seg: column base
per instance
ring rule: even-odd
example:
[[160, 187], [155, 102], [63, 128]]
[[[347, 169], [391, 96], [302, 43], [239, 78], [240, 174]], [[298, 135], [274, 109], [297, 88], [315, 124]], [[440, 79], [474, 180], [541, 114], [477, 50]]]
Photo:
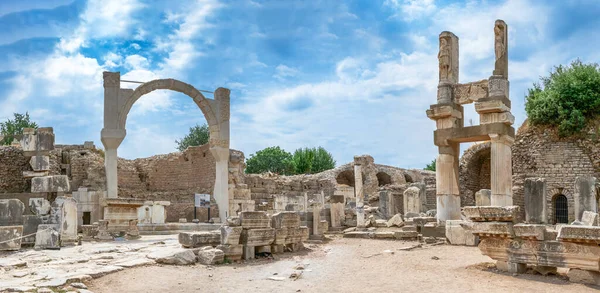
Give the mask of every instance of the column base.
[[437, 221], [441, 224], [448, 220], [460, 220], [461, 216], [460, 197], [459, 195], [439, 195], [439, 193], [436, 197], [436, 206], [437, 214], [436, 212]]

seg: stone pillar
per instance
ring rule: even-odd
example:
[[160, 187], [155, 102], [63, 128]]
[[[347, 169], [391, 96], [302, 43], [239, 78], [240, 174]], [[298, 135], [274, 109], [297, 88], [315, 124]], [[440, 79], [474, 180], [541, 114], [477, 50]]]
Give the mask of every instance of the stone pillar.
[[439, 223], [444, 223], [448, 220], [461, 220], [460, 207], [460, 198], [458, 184], [458, 145], [454, 145], [449, 147], [440, 147], [441, 154], [440, 152], [436, 161], [436, 208], [437, 212], [436, 215]]
[[123, 140], [126, 134], [125, 129], [108, 129], [104, 128], [101, 132], [101, 140], [105, 148], [105, 167], [106, 175], [107, 198], [118, 198], [118, 186], [117, 163], [117, 149]]
[[313, 234], [314, 236], [318, 236], [321, 235], [319, 228], [321, 220], [320, 214], [321, 210], [321, 208], [320, 204], [316, 203], [312, 205], [313, 219]]
[[228, 172], [229, 152], [229, 148], [212, 146], [210, 150], [212, 154], [215, 159], [216, 167], [216, 173], [214, 189], [213, 195], [218, 206], [219, 210], [219, 217], [222, 223], [225, 223], [228, 216], [229, 203], [228, 180], [229, 170]]
[[590, 211], [596, 213], [598, 212], [597, 204], [596, 199], [595, 189], [596, 177], [576, 177], [574, 198], [575, 220], [580, 222], [584, 211]]
[[354, 167], [355, 185], [356, 211], [357, 221], [357, 228], [365, 228], [364, 202], [363, 201], [364, 197], [363, 195], [362, 172], [362, 165], [355, 163]]
[[419, 214], [421, 211], [421, 190], [415, 186], [411, 186], [404, 191], [403, 195], [403, 199], [404, 215], [406, 215], [410, 213], [414, 213]]
[[526, 217], [526, 222], [532, 224], [545, 224], [548, 222], [547, 211], [547, 192], [545, 179], [541, 178], [526, 178], [524, 185], [525, 213]]
[[482, 189], [475, 193], [476, 206], [490, 206], [491, 204], [491, 190], [489, 189]]
[[512, 193], [512, 157], [511, 146], [515, 139], [507, 135], [490, 134], [491, 142], [491, 191], [492, 189], [491, 202], [491, 206], [513, 206]]

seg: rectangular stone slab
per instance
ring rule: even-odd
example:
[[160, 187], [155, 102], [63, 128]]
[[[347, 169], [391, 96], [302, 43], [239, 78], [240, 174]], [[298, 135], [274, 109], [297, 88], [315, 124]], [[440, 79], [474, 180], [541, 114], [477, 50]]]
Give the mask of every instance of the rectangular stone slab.
[[23, 225], [23, 220], [22, 215], [24, 214], [24, 210], [25, 206], [23, 202], [18, 199], [4, 199], [0, 201], [0, 226], [8, 226]]
[[471, 221], [478, 222], [494, 221], [505, 222], [511, 222], [515, 220], [519, 211], [519, 206], [508, 206], [504, 207], [496, 206], [468, 206], [463, 208], [463, 212]]
[[571, 242], [592, 243], [600, 243], [600, 227], [592, 226], [582, 226], [568, 225], [564, 225], [559, 228], [558, 233], [557, 239], [561, 241]]
[[556, 241], [540, 241], [524, 240], [526, 241], [511, 242], [508, 246], [508, 257], [511, 262], [541, 266], [575, 268], [597, 271], [600, 271], [600, 248], [596, 245]]
[[240, 216], [239, 216], [241, 224], [244, 229], [268, 228], [270, 228], [270, 219], [268, 215], [264, 212], [260, 211], [245, 211], [240, 213]]
[[221, 244], [221, 235], [220, 231], [203, 231], [201, 232], [183, 232], [179, 233], [178, 239], [180, 244], [184, 247], [188, 248], [192, 248], [206, 246], [215, 246]]
[[297, 212], [289, 211], [279, 212], [274, 214], [271, 218], [271, 227], [276, 229], [285, 228], [296, 228], [300, 226], [300, 216]]
[[243, 251], [243, 245], [240, 244], [236, 245], [218, 245], [216, 248], [224, 252], [225, 259], [232, 260], [240, 260], [242, 259]]
[[270, 245], [274, 242], [275, 236], [275, 229], [269, 228], [262, 228], [260, 229], [243, 229], [241, 236], [240, 243], [249, 246], [261, 246]]
[[23, 226], [0, 226], [0, 251], [4, 251], [19, 250], [21, 247], [21, 238], [20, 238], [23, 234]]

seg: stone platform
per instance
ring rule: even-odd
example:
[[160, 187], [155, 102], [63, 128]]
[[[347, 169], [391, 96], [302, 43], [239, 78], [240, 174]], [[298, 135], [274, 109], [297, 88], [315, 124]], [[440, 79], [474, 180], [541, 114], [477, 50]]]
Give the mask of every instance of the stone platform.
[[218, 230], [221, 224], [200, 223], [167, 223], [163, 224], [138, 224], [138, 228], [140, 235], [165, 235], [178, 234], [182, 232], [190, 232], [209, 231]]

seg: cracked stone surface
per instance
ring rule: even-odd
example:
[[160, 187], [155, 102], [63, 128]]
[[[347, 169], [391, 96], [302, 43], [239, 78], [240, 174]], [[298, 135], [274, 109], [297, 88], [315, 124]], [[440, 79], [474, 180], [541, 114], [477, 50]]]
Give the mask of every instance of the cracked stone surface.
[[[19, 251], [0, 253], [0, 292], [9, 291], [33, 291], [45, 288], [57, 288], [73, 283], [78, 283], [133, 267], [154, 264], [154, 260], [146, 256], [158, 254], [165, 255], [174, 254], [182, 251], [176, 235], [163, 235], [159, 236], [145, 236], [138, 240], [105, 242], [85, 242], [80, 246], [64, 247], [59, 250], [43, 250], [23, 249]], [[86, 288], [75, 289], [81, 292]]]

